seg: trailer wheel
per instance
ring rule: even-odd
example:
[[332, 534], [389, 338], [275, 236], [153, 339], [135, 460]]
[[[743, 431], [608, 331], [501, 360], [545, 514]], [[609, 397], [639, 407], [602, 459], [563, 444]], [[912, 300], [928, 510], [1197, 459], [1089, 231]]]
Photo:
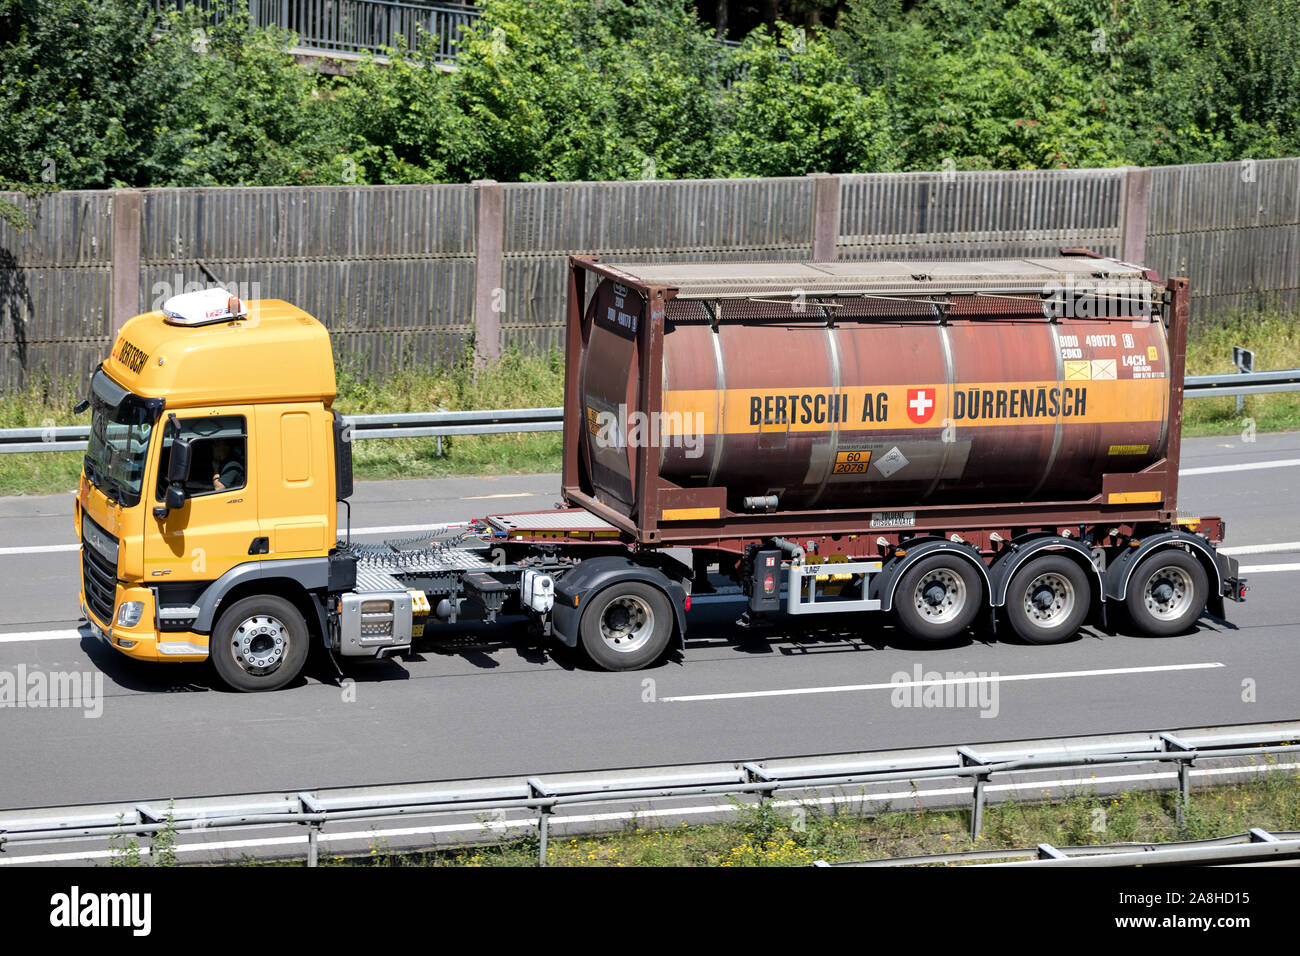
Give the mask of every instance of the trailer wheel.
[[1028, 643], [1043, 645], [1063, 642], [1073, 637], [1082, 625], [1091, 604], [1092, 592], [1089, 580], [1080, 566], [1068, 558], [1055, 555], [1049, 555], [1030, 561], [1013, 576], [1007, 591], [1005, 608], [1008, 621], [1017, 635]]
[[938, 554], [919, 561], [901, 576], [894, 593], [893, 608], [896, 621], [903, 631], [913, 638], [924, 641], [942, 641], [957, 635], [972, 623], [981, 604], [982, 590], [980, 579], [974, 568], [962, 558], [947, 554]]
[[589, 658], [602, 669], [612, 671], [636, 670], [653, 663], [665, 650], [672, 634], [673, 612], [669, 600], [662, 591], [644, 582], [629, 581], [610, 585], [596, 594], [588, 603], [583, 613], [579, 630], [582, 645]]
[[1133, 624], [1142, 633], [1153, 636], [1169, 636], [1187, 631], [1201, 614], [1208, 600], [1208, 577], [1201, 563], [1193, 556], [1182, 550], [1170, 549], [1152, 555], [1141, 562], [1129, 582], [1125, 602], [1126, 609]]
[[308, 629], [300, 611], [286, 599], [270, 595], [259, 595], [240, 599], [223, 611], [211, 636], [209, 655], [218, 676], [228, 687], [245, 692], [267, 691], [281, 688], [298, 676], [304, 666], [308, 652]]

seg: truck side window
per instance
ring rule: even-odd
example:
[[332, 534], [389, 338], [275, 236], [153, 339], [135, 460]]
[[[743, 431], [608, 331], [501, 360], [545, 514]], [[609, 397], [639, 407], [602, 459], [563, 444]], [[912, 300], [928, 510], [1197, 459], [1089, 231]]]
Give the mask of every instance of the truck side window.
[[[247, 447], [246, 424], [243, 416], [220, 416], [192, 419], [179, 419], [180, 435], [192, 441], [192, 463], [185, 491], [191, 497], [243, 489], [247, 484]], [[161, 500], [165, 493], [171, 444], [177, 434], [176, 426], [169, 421], [165, 429], [159, 460], [156, 497]]]

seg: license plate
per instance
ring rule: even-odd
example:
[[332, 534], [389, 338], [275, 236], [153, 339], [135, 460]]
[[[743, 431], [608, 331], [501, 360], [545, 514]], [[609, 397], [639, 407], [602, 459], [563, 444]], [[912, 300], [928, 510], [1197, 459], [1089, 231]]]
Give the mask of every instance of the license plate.
[[111, 645], [112, 643], [110, 636], [106, 633], [104, 629], [100, 627], [90, 615], [87, 615], [87, 620], [93, 635], [97, 638]]

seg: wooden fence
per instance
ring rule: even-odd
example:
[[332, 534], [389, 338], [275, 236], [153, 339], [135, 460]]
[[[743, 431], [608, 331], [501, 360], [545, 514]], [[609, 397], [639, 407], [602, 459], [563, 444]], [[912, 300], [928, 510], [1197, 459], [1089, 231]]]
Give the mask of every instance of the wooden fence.
[[413, 363], [442, 364], [461, 356], [472, 338], [488, 357], [507, 347], [546, 351], [561, 344], [566, 255], [594, 251], [607, 259], [686, 260], [973, 257], [1049, 255], [1063, 246], [1081, 246], [1191, 278], [1195, 321], [1273, 306], [1295, 307], [1300, 286], [1300, 158], [1146, 169], [874, 174], [700, 181], [170, 189], [60, 192], [37, 198], [6, 194], [34, 223], [28, 231], [0, 223], [0, 390], [36, 374], [59, 378], [88, 371], [105, 353], [119, 323], [181, 291], [221, 282], [246, 298], [287, 298], [321, 318], [335, 335], [338, 347], [374, 375]]

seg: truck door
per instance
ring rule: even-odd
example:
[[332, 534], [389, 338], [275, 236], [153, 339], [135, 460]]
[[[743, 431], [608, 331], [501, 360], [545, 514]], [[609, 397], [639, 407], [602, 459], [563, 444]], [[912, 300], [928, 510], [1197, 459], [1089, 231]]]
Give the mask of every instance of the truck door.
[[272, 555], [310, 557], [325, 554], [334, 542], [335, 501], [333, 479], [329, 464], [333, 435], [333, 418], [319, 403], [285, 403], [262, 405], [257, 408], [257, 441], [261, 470], [258, 476], [260, 521]]
[[253, 422], [252, 407], [235, 407], [209, 413], [178, 413], [174, 421], [169, 418], [164, 428], [152, 488], [147, 489], [156, 506], [163, 504], [171, 445], [178, 433], [192, 442], [192, 460], [184, 507], [169, 512], [163, 521], [149, 515], [146, 519], [144, 566], [148, 582], [162, 584], [179, 581], [212, 581], [234, 566], [249, 560], [262, 533], [258, 519], [256, 478], [258, 465], [255, 442], [250, 440], [249, 425]]

